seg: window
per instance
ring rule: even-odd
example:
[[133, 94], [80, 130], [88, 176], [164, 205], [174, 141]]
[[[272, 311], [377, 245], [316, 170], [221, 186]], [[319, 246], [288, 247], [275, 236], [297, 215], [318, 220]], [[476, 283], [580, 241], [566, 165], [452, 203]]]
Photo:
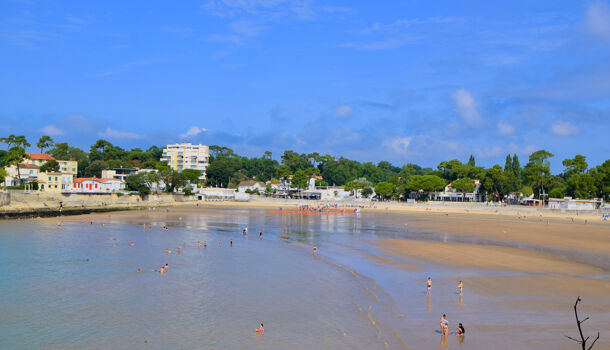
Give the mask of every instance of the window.
[[75, 172], [77, 170], [74, 168], [72, 168], [72, 171]]
[[44, 184], [41, 184], [40, 187], [42, 189], [44, 189]]
[[51, 176], [50, 177], [49, 175], [48, 180], [51, 181]]
[[97, 189], [98, 188], [98, 184], [95, 184], [95, 188]]
[[55, 180], [56, 181], [58, 181], [58, 177], [56, 175]]

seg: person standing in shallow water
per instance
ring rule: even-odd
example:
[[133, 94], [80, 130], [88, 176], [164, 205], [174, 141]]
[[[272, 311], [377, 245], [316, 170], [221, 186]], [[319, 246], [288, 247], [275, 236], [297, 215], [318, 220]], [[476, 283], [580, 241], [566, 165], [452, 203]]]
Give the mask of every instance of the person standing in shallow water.
[[432, 284], [431, 278], [429, 277], [427, 281], [427, 292], [430, 293]]
[[462, 294], [463, 290], [463, 282], [460, 280], [458, 284], [458, 288], [460, 295]]

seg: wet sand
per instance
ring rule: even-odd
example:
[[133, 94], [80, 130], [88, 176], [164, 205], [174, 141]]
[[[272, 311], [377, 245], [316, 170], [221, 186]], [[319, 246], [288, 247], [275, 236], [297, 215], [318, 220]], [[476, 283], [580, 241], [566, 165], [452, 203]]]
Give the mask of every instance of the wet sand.
[[515, 271], [533, 273], [544, 273], [576, 275], [597, 275], [603, 273], [602, 269], [587, 265], [568, 261], [547, 253], [532, 252], [522, 249], [508, 247], [457, 243], [429, 242], [399, 239], [384, 239], [372, 243], [385, 253], [392, 256], [424, 262], [444, 264], [449, 266], [475, 268], [489, 270], [496, 270]]

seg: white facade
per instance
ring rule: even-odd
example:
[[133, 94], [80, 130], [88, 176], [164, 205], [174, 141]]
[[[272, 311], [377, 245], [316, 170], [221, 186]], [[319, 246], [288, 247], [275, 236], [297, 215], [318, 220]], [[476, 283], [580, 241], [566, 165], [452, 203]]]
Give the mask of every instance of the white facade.
[[172, 169], [180, 172], [185, 169], [193, 169], [202, 171], [202, 175], [201, 179], [205, 179], [206, 170], [209, 164], [209, 147], [204, 145], [194, 145], [190, 143], [182, 143], [178, 144], [167, 145], [163, 150], [161, 161], [166, 161]]
[[72, 192], [81, 193], [106, 193], [117, 192], [125, 189], [126, 183], [117, 179], [109, 178], [76, 178], [72, 188]]
[[264, 182], [249, 180], [245, 181], [243, 181], [239, 183], [238, 190], [239, 193], [245, 193], [248, 189], [251, 191], [257, 190], [261, 193], [265, 191], [266, 187], [266, 185]]
[[570, 197], [564, 197], [563, 199], [555, 198], [549, 198], [548, 203], [548, 207], [551, 209], [556, 209], [579, 210], [595, 210], [600, 202], [595, 200], [589, 200], [573, 199]]

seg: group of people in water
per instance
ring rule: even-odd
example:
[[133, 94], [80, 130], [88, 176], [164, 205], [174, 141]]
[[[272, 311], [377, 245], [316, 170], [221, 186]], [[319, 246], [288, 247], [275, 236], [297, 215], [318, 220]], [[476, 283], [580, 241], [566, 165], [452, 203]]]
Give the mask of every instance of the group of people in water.
[[[449, 334], [454, 335], [463, 336], [465, 333], [465, 329], [462, 323], [459, 323], [457, 328], [455, 332], [449, 332], [449, 322], [447, 318], [446, 314], [443, 314], [440, 319], [441, 336], [445, 336]], [[429, 276], [426, 284], [428, 295], [430, 295], [432, 287], [432, 280]], [[461, 297], [463, 293], [463, 283], [460, 279], [457, 285], [458, 291]]]

